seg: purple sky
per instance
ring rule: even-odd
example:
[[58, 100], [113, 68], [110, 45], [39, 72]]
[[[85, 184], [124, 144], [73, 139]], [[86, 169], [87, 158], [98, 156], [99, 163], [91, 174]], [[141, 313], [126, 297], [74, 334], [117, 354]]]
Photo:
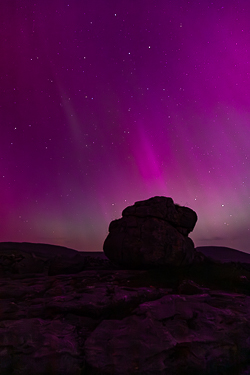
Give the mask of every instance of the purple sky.
[[0, 180], [1, 184], [0, 241], [24, 241], [57, 244], [80, 250], [101, 250], [111, 220], [121, 217], [121, 210], [137, 201], [157, 195], [171, 196], [177, 204], [189, 206], [198, 213], [198, 221], [191, 237], [197, 246], [215, 245], [227, 246], [250, 253], [250, 0], [199, 1], [163, 0], [154, 1], [136, 0], [107, 1], [101, 0], [84, 1], [78, 0], [3, 1], [0, 6]]

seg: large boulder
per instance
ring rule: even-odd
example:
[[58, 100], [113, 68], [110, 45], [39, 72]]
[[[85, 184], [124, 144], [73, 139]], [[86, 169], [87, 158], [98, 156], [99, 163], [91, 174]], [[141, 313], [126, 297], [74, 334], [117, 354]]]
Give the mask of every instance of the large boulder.
[[145, 268], [153, 266], [177, 265], [185, 265], [205, 260], [202, 254], [195, 251], [193, 242], [187, 235], [193, 230], [197, 220], [197, 215], [194, 211], [187, 207], [182, 207], [174, 203], [172, 198], [156, 196], [147, 200], [137, 202], [132, 206], [125, 208], [122, 213], [122, 218], [111, 222], [109, 228], [109, 233], [104, 243], [103, 249], [106, 256], [116, 265], [131, 268]]

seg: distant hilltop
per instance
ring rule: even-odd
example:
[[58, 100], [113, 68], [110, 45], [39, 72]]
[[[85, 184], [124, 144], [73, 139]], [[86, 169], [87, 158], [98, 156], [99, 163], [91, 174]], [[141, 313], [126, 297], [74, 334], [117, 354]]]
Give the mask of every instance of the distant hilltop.
[[202, 247], [196, 247], [196, 250], [201, 252], [206, 256], [211, 258], [215, 260], [218, 260], [222, 262], [233, 262], [250, 263], [250, 254], [234, 249], [228, 247], [214, 246], [204, 246]]
[[40, 243], [20, 242], [0, 242], [0, 250], [8, 249], [12, 250], [10, 249], [20, 250], [28, 252], [33, 252], [37, 255], [40, 256], [53, 257], [58, 255], [65, 256], [75, 256], [78, 252], [79, 251], [75, 250], [65, 247], [56, 245]]
[[[78, 254], [84, 255], [88, 256], [89, 255], [97, 257], [106, 258], [106, 257], [103, 251], [79, 251], [69, 248], [63, 246], [41, 243], [19, 242], [0, 242], [0, 250], [19, 250], [30, 253], [34, 253], [38, 256], [45, 256], [49, 258], [52, 258], [56, 256], [69, 257], [69, 258], [73, 257]], [[206, 256], [218, 261], [225, 262], [233, 262], [250, 263], [250, 254], [232, 248], [219, 246], [203, 246], [199, 247], [196, 247], [195, 250], [201, 252]]]

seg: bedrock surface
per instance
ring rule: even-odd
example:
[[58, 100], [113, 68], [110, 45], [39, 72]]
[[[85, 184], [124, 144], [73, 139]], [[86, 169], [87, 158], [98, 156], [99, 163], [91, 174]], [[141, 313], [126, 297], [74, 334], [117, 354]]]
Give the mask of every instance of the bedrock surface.
[[[85, 257], [80, 273], [71, 262], [71, 273], [63, 274], [64, 265], [55, 275], [55, 269], [50, 273], [48, 267], [27, 272], [27, 268], [13, 266], [16, 253], [16, 263], [25, 254], [20, 248], [13, 252], [13, 248], [8, 255], [6, 249], [0, 255], [4, 268], [0, 281], [0, 375], [36, 375], [135, 374], [250, 374], [250, 272], [242, 263], [211, 263], [189, 266], [147, 270], [133, 270], [119, 269], [112, 266], [105, 257]], [[37, 262], [38, 252], [33, 248], [33, 260]], [[74, 260], [78, 264], [84, 257], [84, 253]], [[5, 255], [13, 256], [11, 261]], [[26, 248], [26, 253], [32, 256]]]

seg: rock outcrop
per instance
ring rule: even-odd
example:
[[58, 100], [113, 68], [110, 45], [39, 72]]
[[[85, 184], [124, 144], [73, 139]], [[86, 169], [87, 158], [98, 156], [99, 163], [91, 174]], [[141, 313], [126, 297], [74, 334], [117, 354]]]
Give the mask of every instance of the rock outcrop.
[[193, 241], [187, 235], [194, 229], [197, 219], [197, 214], [189, 208], [180, 206], [174, 203], [172, 198], [162, 197], [157, 196], [144, 201], [137, 202], [132, 206], [125, 208], [122, 213], [122, 218], [111, 222], [109, 228], [109, 233], [104, 243], [103, 248], [105, 255], [116, 265], [128, 268], [145, 268], [154, 266], [179, 265], [190, 264], [194, 262], [200, 262], [204, 260], [203, 256], [195, 251]]
[[[163, 269], [137, 270], [127, 270], [115, 268], [103, 254], [95, 255], [79, 253], [64, 248], [57, 269], [54, 257], [58, 255], [59, 249], [44, 245], [16, 244], [0, 245], [0, 375], [135, 375], [196, 374], [211, 375], [218, 374], [246, 375], [250, 373], [250, 271], [244, 264], [212, 262], [194, 263], [187, 266], [170, 266]], [[34, 267], [31, 273], [28, 267], [36, 264], [40, 256], [45, 267]], [[66, 262], [71, 259], [65, 275]]]

